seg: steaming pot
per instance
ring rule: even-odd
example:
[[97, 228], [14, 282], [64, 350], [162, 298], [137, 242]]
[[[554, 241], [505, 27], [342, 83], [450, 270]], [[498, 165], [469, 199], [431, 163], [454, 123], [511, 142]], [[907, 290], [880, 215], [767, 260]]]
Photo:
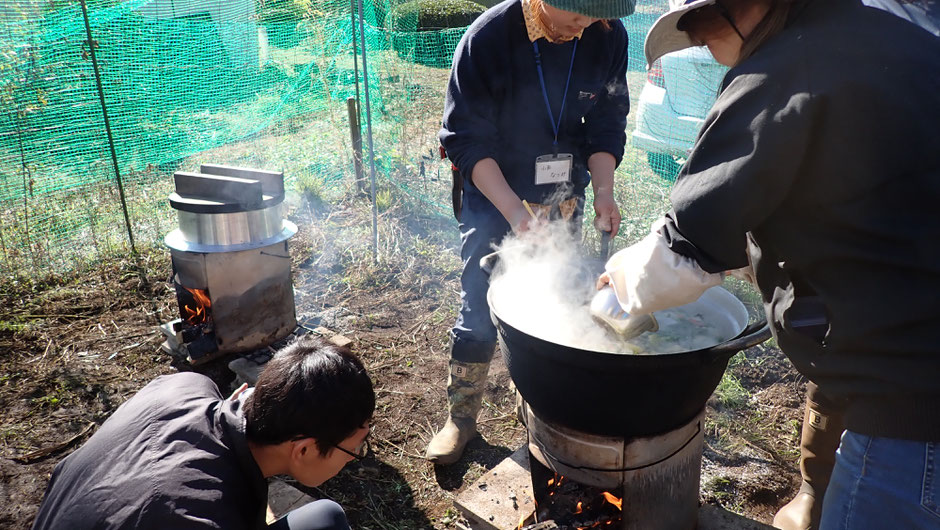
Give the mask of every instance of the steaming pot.
[[749, 325], [747, 311], [736, 297], [720, 287], [712, 287], [703, 296], [702, 310], [718, 312], [718, 317], [735, 320], [737, 333], [731, 338], [710, 348], [672, 353], [623, 354], [594, 351], [558, 344], [520, 330], [502, 316], [499, 307], [494, 307], [494, 289], [500, 288], [498, 284], [490, 286], [487, 297], [493, 321], [497, 328], [499, 345], [513, 381], [523, 398], [539, 417], [579, 431], [605, 436], [630, 437], [655, 435], [672, 430], [688, 422], [699, 413], [718, 384], [731, 356], [737, 352], [763, 342], [771, 336], [766, 320]]

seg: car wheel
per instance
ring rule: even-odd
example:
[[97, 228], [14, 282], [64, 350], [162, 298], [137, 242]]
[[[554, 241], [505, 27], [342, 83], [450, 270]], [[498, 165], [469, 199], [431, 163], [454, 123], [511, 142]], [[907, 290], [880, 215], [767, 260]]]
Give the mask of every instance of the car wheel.
[[661, 177], [671, 182], [675, 181], [678, 173], [681, 168], [681, 165], [674, 156], [661, 153], [647, 152], [648, 164], [655, 173]]

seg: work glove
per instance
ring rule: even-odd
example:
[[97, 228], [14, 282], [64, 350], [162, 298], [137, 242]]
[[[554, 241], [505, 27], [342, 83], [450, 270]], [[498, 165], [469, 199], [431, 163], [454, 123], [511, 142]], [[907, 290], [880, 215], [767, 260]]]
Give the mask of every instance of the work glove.
[[613, 287], [618, 301], [625, 312], [631, 315], [647, 314], [696, 301], [708, 288], [721, 284], [724, 274], [706, 272], [692, 259], [673, 252], [659, 232], [657, 223], [652, 232], [639, 242], [615, 253], [605, 264], [605, 271], [597, 281], [598, 290], [608, 283]]

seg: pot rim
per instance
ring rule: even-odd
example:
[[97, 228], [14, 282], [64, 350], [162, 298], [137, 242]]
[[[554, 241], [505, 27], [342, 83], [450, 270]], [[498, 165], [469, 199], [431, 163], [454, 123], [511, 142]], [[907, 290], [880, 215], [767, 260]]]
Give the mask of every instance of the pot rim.
[[[658, 358], [683, 355], [708, 353], [714, 350], [724, 353], [723, 346], [739, 339], [750, 333], [756, 338], [764, 333], [766, 326], [766, 321], [762, 321], [749, 325], [749, 316], [743, 303], [729, 291], [720, 286], [714, 286], [706, 290], [696, 302], [705, 297], [715, 298], [714, 302], [720, 306], [724, 305], [729, 312], [735, 324], [735, 334], [723, 341], [706, 348], [673, 352], [645, 352], [641, 354], [631, 354], [623, 352], [617, 352], [590, 350], [580, 347], [563, 344], [523, 331], [501, 316], [492, 301], [493, 291], [491, 283], [487, 293], [487, 300], [492, 318], [496, 321], [497, 327], [501, 324], [510, 327], [519, 333], [524, 334], [544, 342], [583, 353], [592, 354], [605, 357], [612, 356], [628, 356], [632, 358]], [[767, 336], [756, 342], [763, 342]]]

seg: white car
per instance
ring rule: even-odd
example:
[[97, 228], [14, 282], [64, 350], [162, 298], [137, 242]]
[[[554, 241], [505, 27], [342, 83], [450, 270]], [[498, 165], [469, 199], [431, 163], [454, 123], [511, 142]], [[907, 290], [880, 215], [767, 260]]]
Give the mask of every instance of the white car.
[[727, 69], [715, 61], [707, 49], [703, 47], [693, 47], [665, 55], [654, 63], [649, 71], [636, 108], [636, 124], [632, 137], [634, 147], [647, 151], [647, 159], [652, 170], [664, 178], [673, 181], [692, 147], [707, 114], [715, 100], [718, 89]]

